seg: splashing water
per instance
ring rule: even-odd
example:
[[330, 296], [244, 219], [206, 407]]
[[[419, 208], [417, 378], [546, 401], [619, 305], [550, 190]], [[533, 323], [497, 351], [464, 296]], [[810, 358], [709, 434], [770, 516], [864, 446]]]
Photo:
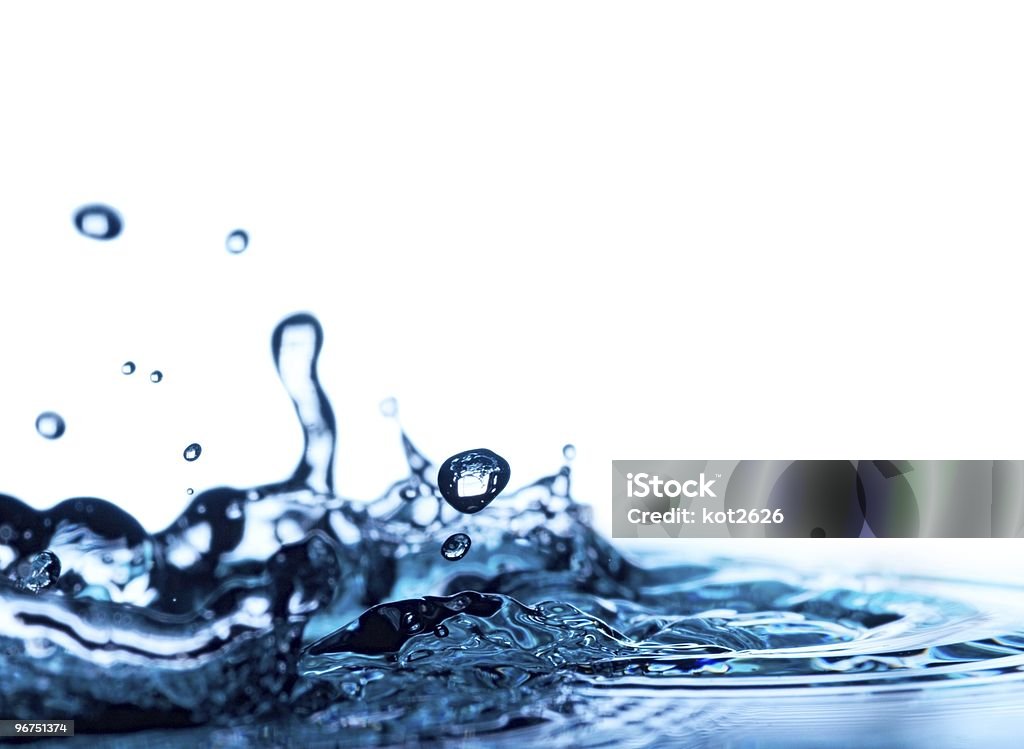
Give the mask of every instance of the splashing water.
[[[567, 746], [720, 746], [724, 730], [736, 746], [933, 746], [966, 734], [974, 745], [1001, 746], [1024, 719], [1024, 597], [1019, 589], [916, 578], [843, 580], [724, 560], [706, 564], [643, 565], [627, 558], [592, 529], [588, 508], [571, 497], [569, 466], [505, 496], [509, 463], [488, 449], [467, 450], [434, 467], [402, 433], [409, 472], [373, 502], [355, 501], [334, 493], [335, 418], [316, 373], [324, 333], [315, 317], [298, 313], [281, 322], [271, 336], [274, 362], [304, 430], [304, 450], [292, 475], [279, 483], [249, 488], [215, 487], [196, 493], [178, 520], [150, 535], [130, 514], [103, 499], [79, 497], [40, 511], [0, 494], [0, 714], [8, 718], [75, 717], [77, 733], [149, 729], [130, 738], [88, 737], [93, 746], [288, 744], [331, 747], [439, 742]], [[454, 564], [438, 550], [461, 535], [466, 545]], [[196, 459], [202, 448], [193, 442], [184, 458]]]
[[59, 578], [61, 571], [60, 561], [55, 554], [49, 551], [43, 551], [32, 559], [30, 566], [25, 575], [17, 578], [15, 584], [18, 590], [27, 591], [33, 593], [38, 593], [51, 587]]

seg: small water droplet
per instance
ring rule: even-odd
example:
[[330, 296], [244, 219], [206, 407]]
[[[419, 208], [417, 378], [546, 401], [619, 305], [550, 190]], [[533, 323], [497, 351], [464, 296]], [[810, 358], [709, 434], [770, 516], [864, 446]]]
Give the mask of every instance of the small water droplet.
[[186, 461], [192, 462], [199, 458], [203, 448], [197, 443], [193, 443], [184, 449], [183, 456]]
[[45, 438], [52, 440], [60, 438], [64, 434], [66, 426], [62, 417], [58, 414], [54, 412], [44, 412], [37, 417], [35, 424], [38, 433]]
[[506, 460], [490, 450], [482, 448], [463, 452], [451, 457], [443, 463], [438, 473], [437, 485], [445, 500], [454, 508], [463, 513], [471, 514], [482, 510], [504, 489], [510, 479], [510, 467]]
[[20, 589], [34, 593], [38, 593], [52, 586], [59, 578], [61, 571], [60, 559], [51, 551], [45, 550], [36, 555], [32, 560], [30, 574], [18, 580], [16, 586]]
[[571, 462], [576, 456], [576, 447], [572, 444], [565, 444], [562, 451], [565, 459]]
[[463, 558], [468, 552], [472, 543], [470, 536], [464, 533], [457, 533], [448, 537], [441, 546], [441, 553], [444, 558], [449, 561], [457, 561]]
[[186, 491], [187, 495], [193, 495], [194, 491], [192, 488], [188, 488]]
[[406, 632], [415, 634], [423, 629], [423, 625], [415, 614], [411, 612], [406, 612], [402, 618], [402, 625]]
[[238, 502], [232, 502], [226, 507], [225, 514], [228, 519], [236, 520], [242, 517], [243, 513], [241, 506]]
[[123, 222], [119, 214], [111, 207], [100, 204], [91, 204], [79, 208], [74, 215], [74, 223], [78, 231], [85, 236], [99, 240], [110, 240], [115, 238], [122, 232]]
[[153, 383], [157, 383], [161, 382], [163, 378], [163, 373], [159, 370], [154, 370], [150, 375], [150, 379]]
[[126, 375], [130, 375], [135, 372], [136, 366], [133, 361], [126, 361], [121, 368], [122, 373]]
[[819, 527], [814, 527], [810, 533], [810, 537], [815, 538], [823, 538], [827, 536], [825, 530]]
[[398, 407], [397, 400], [392, 396], [381, 401], [379, 405], [380, 411], [383, 416], [390, 418], [396, 417], [398, 412]]
[[231, 232], [226, 239], [226, 249], [233, 254], [239, 254], [243, 252], [247, 249], [249, 241], [248, 232], [238, 229]]
[[449, 631], [447, 627], [443, 624], [439, 624], [434, 627], [433, 633], [439, 638], [444, 638], [449, 635]]

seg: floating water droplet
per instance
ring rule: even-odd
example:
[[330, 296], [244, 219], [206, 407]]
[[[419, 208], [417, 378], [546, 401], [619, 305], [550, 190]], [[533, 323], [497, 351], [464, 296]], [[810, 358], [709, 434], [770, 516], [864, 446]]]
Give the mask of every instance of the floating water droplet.
[[381, 401], [379, 405], [380, 411], [383, 416], [390, 418], [397, 416], [398, 408], [397, 400], [392, 396]]
[[150, 379], [153, 383], [157, 383], [161, 382], [163, 378], [163, 373], [159, 370], [154, 370], [150, 375]]
[[186, 491], [187, 495], [193, 495], [194, 491], [192, 488], [188, 488]]
[[201, 455], [202, 449], [198, 443], [193, 443], [186, 447], [183, 453], [184, 460], [191, 462], [196, 460]]
[[510, 466], [504, 458], [487, 449], [476, 449], [463, 452], [451, 457], [443, 463], [438, 473], [437, 485], [445, 500], [459, 512], [470, 514], [478, 512], [488, 505], [506, 486], [510, 477]]
[[19, 589], [34, 593], [38, 593], [52, 586], [57, 580], [61, 573], [61, 564], [59, 558], [52, 551], [46, 550], [36, 555], [32, 560], [30, 574], [17, 580], [16, 585]]
[[45, 438], [52, 440], [60, 438], [64, 434], [66, 425], [62, 417], [58, 414], [54, 412], [44, 412], [37, 417], [35, 424], [38, 433]]
[[123, 226], [122, 219], [116, 211], [108, 206], [100, 204], [92, 204], [80, 207], [74, 216], [74, 223], [78, 231], [85, 236], [99, 240], [110, 240], [115, 238], [121, 233]]
[[121, 368], [122, 373], [126, 375], [130, 375], [135, 372], [136, 366], [133, 361], [126, 361]]
[[447, 627], [443, 624], [439, 624], [434, 627], [434, 634], [439, 638], [444, 638], [449, 635], [449, 631]]
[[249, 241], [248, 232], [238, 229], [231, 232], [226, 239], [226, 249], [233, 254], [238, 254], [243, 252], [247, 249]]
[[565, 459], [571, 462], [576, 456], [576, 447], [572, 444], [565, 444], [562, 451]]
[[472, 541], [469, 535], [460, 532], [449, 536], [443, 543], [441, 549], [441, 553], [444, 558], [449, 561], [457, 561], [463, 558], [468, 552], [471, 546]]

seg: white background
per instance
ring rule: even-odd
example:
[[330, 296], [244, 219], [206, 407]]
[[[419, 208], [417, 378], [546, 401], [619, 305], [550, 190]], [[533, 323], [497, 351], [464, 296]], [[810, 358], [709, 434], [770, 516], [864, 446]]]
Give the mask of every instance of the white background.
[[[1020, 258], [1024, 188], [1024, 10], [1016, 3], [563, 3], [210, 3], [65, 3], [5, 5], [0, 12], [0, 318], [0, 489], [42, 508], [70, 495], [98, 495], [125, 505], [155, 531], [187, 504], [186, 486], [253, 485], [285, 477], [297, 462], [302, 434], [269, 358], [269, 332], [286, 313], [309, 309], [327, 331], [320, 371], [340, 425], [337, 484], [348, 497], [372, 498], [403, 471], [396, 424], [379, 416], [378, 401], [397, 395], [404, 428], [436, 461], [462, 449], [488, 445], [511, 460], [514, 485], [558, 468], [564, 441], [577, 444], [576, 487], [607, 530], [612, 458], [1021, 458]], [[943, 568], [971, 560], [980, 572], [1020, 553], [1020, 542], [858, 543], [856, 559]], [[108, 244], [84, 239], [71, 226], [72, 211], [86, 202], [108, 202], [125, 216], [123, 237]], [[34, 433], [35, 416], [52, 408], [67, 418], [67, 435], [51, 443]], [[812, 562], [841, 544], [779, 542], [756, 553], [798, 552]], [[223, 239], [238, 226], [252, 235], [248, 252], [229, 256]], [[186, 464], [180, 453], [193, 440], [205, 448], [199, 462]], [[735, 553], [756, 550], [744, 540], [721, 546]], [[140, 368], [128, 379], [118, 369], [129, 358]], [[158, 367], [167, 377], [155, 386], [146, 375]]]

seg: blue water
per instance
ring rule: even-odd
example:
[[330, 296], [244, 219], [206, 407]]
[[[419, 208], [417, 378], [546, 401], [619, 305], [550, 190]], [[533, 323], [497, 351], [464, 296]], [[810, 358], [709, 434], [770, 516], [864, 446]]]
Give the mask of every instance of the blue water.
[[[1024, 597], [1018, 588], [909, 577], [880, 579], [808, 574], [726, 558], [675, 565], [627, 557], [593, 529], [588, 508], [571, 495], [570, 445], [559, 468], [515, 493], [502, 492], [515, 465], [481, 447], [435, 465], [402, 434], [409, 471], [372, 502], [339, 497], [333, 489], [335, 418], [316, 371], [324, 334], [315, 318], [301, 313], [285, 319], [271, 334], [274, 360], [306, 436], [294, 474], [271, 486], [198, 488], [185, 512], [165, 530], [151, 535], [124, 510], [99, 498], [71, 498], [43, 512], [0, 494], [0, 718], [75, 718], [78, 737], [51, 742], [109, 746], [357, 746], [396, 745], [849, 747], [1017, 746], [1024, 719]], [[199, 444], [183, 446], [183, 459], [201, 459]]]

